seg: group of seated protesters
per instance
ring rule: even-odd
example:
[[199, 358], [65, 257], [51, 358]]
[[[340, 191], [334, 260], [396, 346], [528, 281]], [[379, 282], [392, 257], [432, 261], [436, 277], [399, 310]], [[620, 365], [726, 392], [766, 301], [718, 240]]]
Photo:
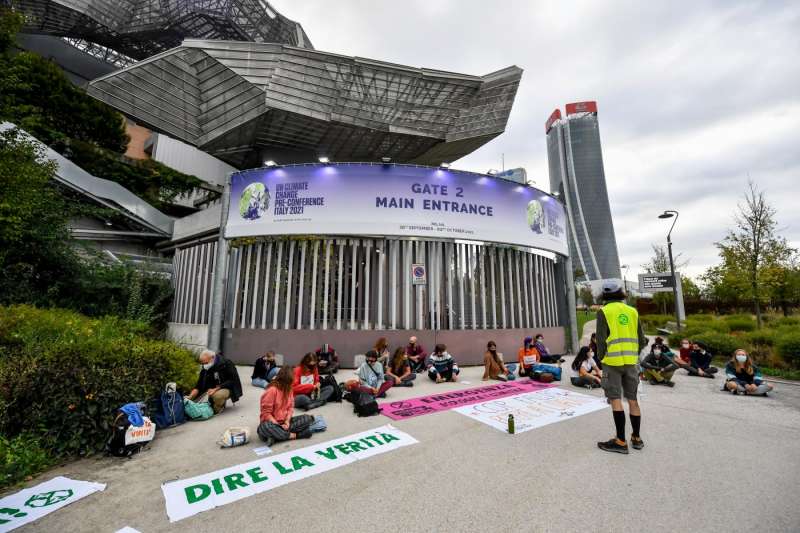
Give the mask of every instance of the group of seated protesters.
[[[713, 379], [719, 370], [711, 364], [713, 355], [707, 346], [702, 342], [683, 339], [678, 353], [673, 352], [661, 337], [656, 337], [648, 352], [640, 361], [641, 379], [647, 381], [652, 385], [662, 385], [674, 388], [675, 383], [672, 379], [676, 371], [680, 369], [686, 370], [688, 375]], [[759, 370], [746, 350], [740, 349], [735, 352], [725, 368], [726, 381], [722, 388], [735, 394], [765, 395], [774, 388], [763, 379]], [[581, 349], [571, 364], [574, 374], [570, 381], [574, 386], [594, 388], [601, 386], [602, 374], [602, 364], [595, 360], [596, 339], [594, 333], [589, 344]]]
[[[307, 414], [293, 416], [295, 407], [307, 411], [323, 405], [330, 399], [334, 391], [333, 385], [323, 385], [320, 375], [337, 373], [339, 365], [338, 355], [331, 345], [325, 343], [315, 352], [306, 353], [296, 367], [289, 365], [278, 366], [274, 351], [268, 351], [256, 360], [251, 380], [254, 386], [266, 389], [261, 397], [258, 435], [269, 444], [281, 441], [309, 438], [315, 418]], [[356, 371], [357, 379], [353, 389], [379, 397], [385, 397], [388, 390], [394, 386], [412, 387], [418, 373], [426, 371], [429, 378], [437, 383], [458, 381], [460, 368], [444, 344], [437, 344], [429, 355], [415, 337], [411, 337], [407, 346], [397, 348], [390, 356], [387, 340], [383, 337], [365, 355], [365, 360]], [[700, 342], [683, 339], [678, 353], [673, 352], [661, 337], [657, 337], [640, 363], [641, 378], [655, 385], [675, 386], [672, 379], [677, 369], [685, 369], [690, 376], [714, 378], [719, 369], [711, 365], [712, 355], [707, 346]], [[215, 414], [222, 412], [228, 399], [235, 403], [243, 394], [235, 364], [220, 354], [205, 349], [199, 356], [201, 367], [197, 383], [186, 399], [196, 401], [209, 401]], [[484, 380], [514, 380], [516, 375], [534, 377], [534, 367], [542, 362], [559, 363], [565, 361], [548, 353], [541, 335], [525, 338], [516, 363], [506, 363], [493, 340], [489, 342], [484, 357]], [[738, 349], [726, 365], [724, 389], [734, 394], [765, 395], [773, 389], [764, 379], [746, 350]], [[602, 381], [602, 363], [596, 356], [596, 339], [593, 335], [589, 345], [582, 347], [573, 361], [571, 382], [575, 387], [600, 388]]]

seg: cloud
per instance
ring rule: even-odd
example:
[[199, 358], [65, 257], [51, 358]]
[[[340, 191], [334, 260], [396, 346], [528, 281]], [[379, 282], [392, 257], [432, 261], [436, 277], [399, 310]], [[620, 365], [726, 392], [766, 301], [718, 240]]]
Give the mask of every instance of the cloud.
[[723, 237], [750, 176], [777, 209], [779, 224], [789, 241], [800, 246], [800, 211], [795, 208], [800, 167], [800, 3], [774, 1], [752, 2], [703, 1], [690, 3], [625, 1], [609, 2], [556, 2], [449, 0], [294, 2], [274, 1], [281, 13], [301, 22], [317, 49], [405, 64], [481, 75], [515, 63], [525, 71], [505, 134], [453, 165], [458, 168], [481, 171], [499, 167], [502, 155], [507, 167], [524, 166], [540, 188], [549, 188], [543, 123], [553, 109], [572, 101], [597, 100], [606, 174], [621, 262], [629, 264], [632, 277], [651, 256], [650, 244], [664, 242], [668, 224], [655, 216], [667, 207], [681, 212], [673, 237], [675, 249], [691, 261], [686, 272], [695, 276], [718, 260], [713, 243]]

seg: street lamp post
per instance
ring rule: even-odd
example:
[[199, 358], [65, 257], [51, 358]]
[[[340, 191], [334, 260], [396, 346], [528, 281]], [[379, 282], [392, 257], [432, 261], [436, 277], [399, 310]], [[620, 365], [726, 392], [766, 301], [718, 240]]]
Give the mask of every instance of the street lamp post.
[[667, 235], [668, 251], [671, 273], [673, 280], [673, 294], [675, 314], [676, 318], [677, 330], [681, 331], [680, 313], [678, 306], [678, 292], [677, 284], [678, 282], [675, 275], [675, 270], [672, 249], [671, 233], [677, 221], [679, 214], [676, 210], [665, 210], [662, 214], [657, 217], [660, 219], [666, 219], [674, 217], [673, 223]]
[[627, 279], [627, 272], [629, 268], [629, 265], [625, 264], [620, 266], [624, 271], [623, 275], [624, 287], [625, 292], [627, 297], [628, 292]]

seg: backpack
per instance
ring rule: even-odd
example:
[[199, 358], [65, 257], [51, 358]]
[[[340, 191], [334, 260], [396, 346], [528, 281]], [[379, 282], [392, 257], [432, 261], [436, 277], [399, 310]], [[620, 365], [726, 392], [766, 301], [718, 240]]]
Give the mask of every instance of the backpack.
[[374, 396], [370, 394], [359, 392], [356, 398], [354, 398], [354, 412], [360, 417], [364, 417], [376, 415], [380, 413], [381, 409], [379, 408]]
[[156, 428], [147, 416], [143, 416], [144, 423], [141, 427], [133, 426], [130, 422], [126, 414], [120, 410], [117, 410], [115, 419], [111, 426], [111, 434], [105, 445], [105, 450], [107, 454], [113, 455], [119, 457], [130, 457], [141, 450], [146, 444], [153, 440]]
[[154, 401], [153, 418], [158, 429], [162, 429], [179, 425], [186, 421], [184, 406], [184, 398], [176, 389], [174, 383], [168, 383], [165, 389]]
[[212, 406], [207, 402], [195, 402], [188, 399], [184, 399], [184, 410], [187, 417], [193, 420], [206, 420], [212, 417], [214, 414]]
[[322, 377], [321, 376], [320, 385], [321, 388], [328, 386], [332, 387], [333, 391], [332, 396], [327, 400], [330, 402], [335, 402], [339, 403], [342, 402], [343, 396], [342, 390], [335, 378], [331, 375], [326, 375]]

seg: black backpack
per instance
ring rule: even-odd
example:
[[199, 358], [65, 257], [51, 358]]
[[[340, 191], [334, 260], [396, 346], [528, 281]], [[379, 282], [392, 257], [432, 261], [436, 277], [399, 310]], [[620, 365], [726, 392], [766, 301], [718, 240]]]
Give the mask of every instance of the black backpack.
[[126, 414], [120, 410], [116, 410], [117, 414], [111, 426], [111, 434], [106, 443], [105, 448], [106, 453], [118, 457], [130, 457], [140, 451], [146, 445], [150, 442], [141, 442], [129, 444], [125, 443], [126, 432], [131, 424]]
[[381, 411], [373, 395], [361, 392], [357, 397], [353, 398], [354, 412], [360, 417], [366, 417], [379, 414]]
[[326, 375], [321, 378], [320, 383], [321, 389], [327, 386], [331, 386], [333, 390], [332, 394], [328, 401], [333, 402], [341, 403], [343, 398], [343, 394], [342, 389], [335, 379], [333, 375]]

